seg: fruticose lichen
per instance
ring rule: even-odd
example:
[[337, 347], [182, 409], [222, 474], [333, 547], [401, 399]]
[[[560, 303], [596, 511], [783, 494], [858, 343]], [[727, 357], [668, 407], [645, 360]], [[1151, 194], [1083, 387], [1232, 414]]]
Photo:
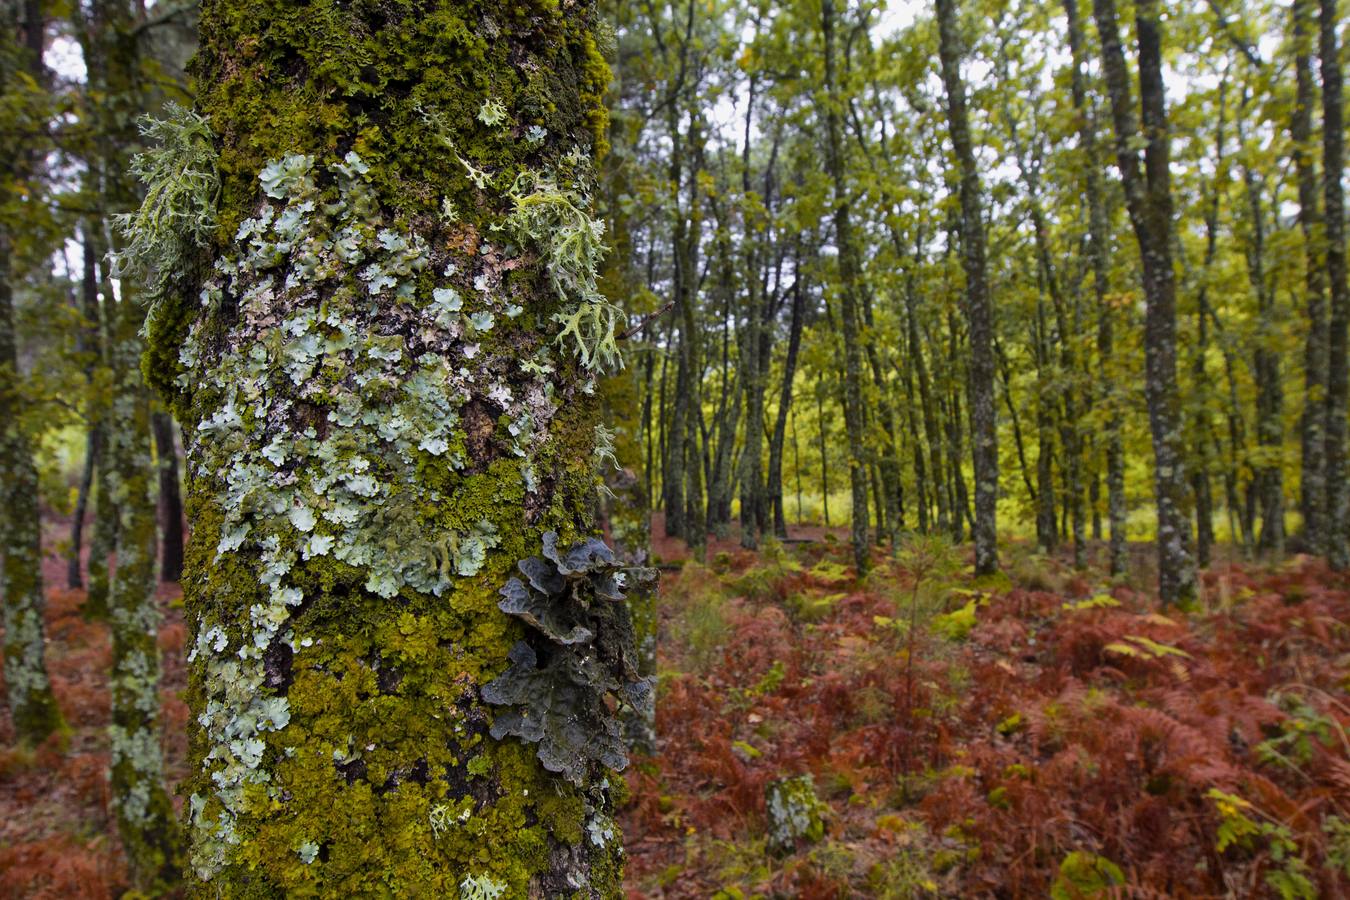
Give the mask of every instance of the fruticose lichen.
[[148, 147], [132, 159], [132, 173], [146, 186], [142, 202], [135, 213], [114, 215], [113, 223], [128, 241], [112, 258], [114, 278], [139, 277], [146, 279], [152, 304], [156, 302], [166, 280], [186, 265], [191, 258], [209, 243], [215, 225], [220, 186], [214, 137], [205, 117], [174, 102], [168, 103], [165, 119], [143, 118], [140, 132]]
[[512, 735], [539, 745], [536, 753], [545, 766], [579, 785], [587, 782], [594, 764], [615, 769], [626, 767], [627, 759], [620, 720], [605, 703], [609, 696], [640, 711], [652, 702], [652, 681], [638, 674], [632, 625], [623, 596], [628, 574], [605, 543], [591, 538], [565, 550], [558, 548], [558, 534], [548, 531], [543, 538], [543, 554], [524, 559], [517, 565], [524, 579], [512, 577], [501, 591], [500, 609], [530, 625], [529, 636], [511, 649], [512, 668], [483, 688], [484, 700], [510, 708], [496, 716], [491, 731], [496, 738]]

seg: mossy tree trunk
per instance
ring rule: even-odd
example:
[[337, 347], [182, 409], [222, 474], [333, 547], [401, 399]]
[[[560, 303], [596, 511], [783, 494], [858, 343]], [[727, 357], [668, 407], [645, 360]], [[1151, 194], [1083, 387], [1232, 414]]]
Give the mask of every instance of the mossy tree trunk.
[[[0, 556], [0, 595], [3, 599], [4, 671], [9, 707], [16, 738], [26, 744], [39, 742], [63, 725], [45, 668], [44, 606], [38, 477], [30, 441], [23, 424], [23, 399], [14, 313], [16, 242], [25, 214], [25, 183], [32, 175], [36, 160], [36, 150], [20, 136], [30, 124], [19, 119], [0, 131], [10, 136], [0, 138]], [[6, 111], [22, 116], [38, 109], [36, 93], [43, 81], [44, 18], [38, 3], [0, 2], [0, 94], [7, 94]]]
[[821, 15], [824, 67], [826, 167], [831, 181], [833, 205], [832, 219], [839, 251], [840, 305], [844, 351], [843, 400], [851, 489], [851, 542], [855, 566], [860, 575], [870, 568], [868, 496], [861, 369], [862, 365], [859, 306], [861, 262], [853, 228], [841, 121], [845, 104], [836, 71], [835, 29], [837, 22], [834, 2], [823, 0]]
[[[165, 785], [160, 726], [160, 664], [158, 642], [161, 618], [157, 603], [157, 477], [151, 447], [150, 394], [141, 370], [143, 310], [140, 273], [122, 272], [120, 293], [106, 285], [108, 403], [97, 418], [103, 439], [100, 467], [99, 523], [95, 543], [103, 556], [90, 562], [90, 588], [96, 587], [96, 576], [107, 579], [106, 556], [111, 551], [114, 562], [105, 600], [92, 596], [88, 611], [99, 614], [106, 610], [112, 638], [110, 782], [113, 808], [133, 884], [142, 891], [154, 895], [176, 886], [182, 863], [182, 838]], [[90, 115], [101, 136], [91, 168], [98, 174], [106, 216], [134, 209], [139, 199], [131, 170], [131, 157], [139, 141], [134, 118], [150, 95], [132, 5], [124, 0], [96, 0], [76, 18], [90, 75]]]
[[[216, 236], [196, 300], [184, 304], [171, 290], [151, 315], [149, 365], [171, 398], [186, 440], [190, 533], [183, 589], [194, 638], [190, 665], [192, 870], [201, 896], [619, 896], [622, 848], [611, 814], [620, 783], [594, 760], [613, 761], [605, 746], [566, 760], [498, 732], [531, 728], [529, 718], [496, 711], [482, 696], [485, 685], [535, 653], [497, 604], [517, 562], [538, 553], [546, 531], [571, 544], [589, 532], [594, 483], [593, 351], [606, 341], [605, 305], [593, 291], [599, 240], [589, 213], [589, 161], [603, 140], [606, 67], [592, 36], [593, 2], [276, 3], [271, 0], [213, 0], [202, 4], [198, 102], [216, 137], [221, 185]], [[565, 706], [572, 689], [552, 682]], [[572, 739], [601, 741], [585, 728]]]
[[959, 191], [961, 211], [961, 244], [970, 345], [970, 368], [968, 386], [975, 489], [975, 574], [987, 576], [999, 570], [996, 520], [999, 465], [998, 459], [993, 336], [993, 314], [989, 293], [980, 180], [966, 109], [966, 89], [959, 70], [961, 40], [957, 26], [956, 0], [939, 0], [937, 5], [941, 70], [947, 99], [949, 131], [959, 167]]
[[[1102, 45], [1102, 63], [1115, 129], [1116, 153], [1130, 217], [1140, 249], [1146, 300], [1145, 332], [1146, 394], [1155, 460], [1154, 481], [1158, 521], [1159, 594], [1163, 604], [1189, 604], [1195, 599], [1196, 571], [1188, 514], [1188, 497], [1179, 396], [1176, 375], [1176, 289], [1170, 242], [1173, 215], [1169, 170], [1170, 144], [1161, 73], [1162, 37], [1158, 6], [1155, 0], [1135, 0], [1141, 111], [1136, 121], [1114, 0], [1094, 0], [1093, 6]], [[1134, 142], [1142, 139], [1145, 145], [1142, 161]]]
[[1329, 295], [1326, 447], [1324, 457], [1327, 497], [1325, 549], [1330, 565], [1339, 571], [1350, 567], [1350, 465], [1347, 461], [1350, 426], [1346, 413], [1350, 402], [1350, 366], [1347, 361], [1350, 338], [1350, 286], [1348, 282], [1344, 190], [1344, 122], [1343, 83], [1337, 28], [1339, 20], [1337, 0], [1319, 0], [1319, 55], [1322, 84], [1323, 118], [1323, 186], [1327, 280]]
[[140, 373], [142, 309], [125, 295], [116, 309], [109, 356], [113, 377], [110, 415], [105, 424], [107, 441], [105, 457], [111, 494], [104, 501], [115, 504], [118, 528], [108, 604], [113, 642], [112, 665], [111, 792], [119, 833], [135, 885], [154, 894], [177, 883], [182, 861], [181, 838], [171, 801], [165, 789], [161, 746], [158, 636], [161, 619], [155, 596], [157, 538], [155, 468], [151, 455], [149, 394]]

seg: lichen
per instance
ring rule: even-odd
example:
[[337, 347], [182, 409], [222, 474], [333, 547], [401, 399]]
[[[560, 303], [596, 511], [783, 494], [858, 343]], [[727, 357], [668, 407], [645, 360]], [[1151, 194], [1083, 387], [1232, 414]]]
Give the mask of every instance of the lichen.
[[165, 119], [143, 118], [140, 130], [148, 148], [134, 157], [130, 170], [147, 187], [137, 212], [114, 215], [111, 220], [127, 241], [112, 257], [114, 278], [140, 277], [149, 285], [148, 298], [152, 304], [159, 300], [165, 282], [208, 244], [216, 223], [216, 209], [220, 187], [213, 136], [207, 118], [172, 101], [165, 106]]
[[529, 637], [516, 643], [509, 656], [513, 667], [483, 688], [483, 696], [489, 703], [509, 707], [493, 721], [492, 734], [499, 739], [509, 734], [538, 745], [537, 753], [544, 766], [581, 786], [589, 781], [595, 765], [621, 770], [628, 763], [619, 719], [606, 704], [609, 698], [640, 710], [651, 704], [652, 680], [638, 675], [633, 632], [623, 594], [627, 575], [609, 548], [593, 537], [566, 550], [559, 549], [557, 533], [547, 532], [543, 537], [543, 554], [521, 560], [517, 567], [524, 579], [512, 577], [501, 591], [500, 609], [530, 625]]
[[588, 815], [608, 815], [622, 786], [599, 781], [579, 788], [546, 771], [520, 741], [494, 739], [480, 688], [502, 672], [519, 627], [496, 608], [495, 588], [550, 529], [572, 541], [585, 532], [593, 477], [571, 461], [590, 458], [594, 436], [593, 372], [556, 344], [551, 322], [574, 302], [553, 290], [540, 247], [512, 234], [507, 187], [526, 170], [573, 188], [563, 158], [592, 143], [603, 85], [587, 35], [591, 5], [464, 3], [417, 9], [320, 1], [304, 7], [248, 0], [203, 3], [199, 97], [217, 135], [221, 189], [212, 266], [151, 339], [154, 354], [172, 360], [174, 397], [188, 446], [193, 534], [185, 591], [193, 635], [189, 698], [194, 713], [189, 808], [198, 894], [238, 896], [455, 896], [468, 878], [503, 887], [503, 896], [612, 896], [620, 890], [620, 847], [584, 842]]

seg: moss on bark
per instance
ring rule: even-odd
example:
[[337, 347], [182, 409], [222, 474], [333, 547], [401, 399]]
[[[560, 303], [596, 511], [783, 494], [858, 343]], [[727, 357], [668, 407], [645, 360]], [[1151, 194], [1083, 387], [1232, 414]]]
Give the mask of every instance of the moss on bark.
[[199, 303], [165, 299], [152, 322], [150, 358], [173, 366], [155, 378], [171, 387], [188, 451], [190, 541], [184, 585], [195, 640], [190, 670], [192, 870], [202, 897], [447, 896], [500, 889], [504, 896], [619, 896], [622, 851], [610, 818], [617, 784], [596, 768], [579, 788], [544, 770], [530, 746], [489, 737], [492, 715], [479, 688], [503, 672], [522, 627], [497, 610], [498, 591], [519, 560], [536, 553], [547, 529], [570, 541], [588, 532], [593, 440], [593, 377], [556, 339], [555, 316], [575, 307], [548, 271], [549, 247], [512, 233], [508, 223], [521, 181], [544, 176], [584, 198], [590, 158], [605, 124], [600, 99], [608, 74], [590, 35], [592, 3], [383, 2], [289, 4], [258, 1], [203, 4], [200, 107], [218, 137], [221, 198], [212, 267], [203, 271]]

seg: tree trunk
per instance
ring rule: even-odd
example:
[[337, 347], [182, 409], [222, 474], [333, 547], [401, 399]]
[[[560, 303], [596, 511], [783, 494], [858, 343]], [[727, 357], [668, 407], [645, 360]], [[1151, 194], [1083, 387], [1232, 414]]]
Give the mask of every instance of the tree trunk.
[[151, 451], [150, 397], [140, 374], [142, 313], [124, 282], [124, 294], [116, 312], [110, 342], [109, 362], [112, 373], [112, 414], [107, 421], [105, 463], [117, 505], [116, 567], [108, 600], [112, 638], [110, 791], [123, 847], [135, 885], [152, 896], [177, 884], [182, 863], [182, 841], [171, 800], [165, 789], [159, 716], [160, 665], [158, 639], [161, 617], [155, 596], [157, 541], [155, 489]]
[[787, 421], [792, 408], [794, 382], [805, 313], [805, 291], [798, 266], [794, 266], [794, 271], [799, 272], [792, 288], [792, 302], [788, 341], [774, 429], [770, 444], [768, 478], [768, 490], [772, 510], [774, 534], [781, 539], [786, 539], [788, 535], [784, 508], [782, 467]]
[[948, 124], [960, 171], [961, 240], [970, 346], [969, 404], [975, 485], [975, 574], [988, 575], [998, 571], [996, 511], [998, 484], [998, 458], [994, 380], [993, 315], [988, 291], [985, 238], [979, 178], [967, 117], [965, 91], [959, 69], [961, 50], [954, 0], [938, 0], [939, 56], [948, 105]]
[[825, 391], [822, 376], [818, 375], [815, 394], [817, 410], [821, 482], [824, 525], [828, 528], [830, 524], [829, 507], [830, 488], [826, 436], [826, 421], [824, 415], [824, 397]]
[[948, 515], [949, 506], [942, 455], [944, 441], [938, 421], [937, 405], [924, 356], [917, 319], [914, 278], [907, 278], [904, 297], [907, 329], [910, 352], [918, 383], [920, 404], [924, 426], [923, 430], [928, 449], [931, 465], [931, 482], [934, 487], [933, 493], [936, 499], [936, 527], [939, 532], [945, 532], [949, 528]]
[[1328, 370], [1328, 334], [1324, 232], [1318, 201], [1318, 177], [1312, 145], [1312, 113], [1316, 100], [1311, 65], [1314, 0], [1294, 0], [1292, 7], [1292, 29], [1295, 48], [1296, 93], [1290, 128], [1293, 160], [1297, 177], [1298, 219], [1304, 241], [1305, 301], [1307, 332], [1304, 348], [1304, 406], [1300, 421], [1301, 454], [1300, 503], [1303, 542], [1308, 552], [1321, 555], [1326, 553], [1327, 486], [1325, 460], [1326, 403]]
[[833, 189], [833, 222], [838, 243], [842, 330], [844, 347], [843, 400], [851, 492], [851, 541], [855, 566], [860, 575], [870, 569], [869, 524], [866, 452], [864, 442], [861, 345], [858, 313], [861, 267], [851, 216], [851, 205], [842, 137], [842, 94], [836, 76], [835, 17], [834, 0], [822, 0], [822, 25], [826, 103], [826, 162]]
[[[3, 599], [3, 667], [10, 713], [16, 739], [22, 745], [36, 744], [64, 725], [54, 698], [45, 663], [45, 636], [39, 484], [31, 442], [22, 425], [23, 402], [14, 311], [15, 255], [14, 237], [24, 224], [10, 219], [10, 190], [20, 189], [34, 173], [38, 158], [35, 149], [23, 143], [13, 144], [10, 136], [0, 136], [0, 209], [7, 213], [0, 221], [0, 555], [0, 595]], [[0, 94], [16, 89], [25, 75], [39, 85], [45, 83], [42, 59], [45, 20], [39, 3], [31, 1], [0, 7]]]
[[152, 422], [158, 473], [158, 502], [162, 531], [160, 566], [160, 578], [166, 582], [179, 582], [182, 576], [184, 556], [183, 510], [179, 482], [178, 459], [172, 418], [165, 412], [157, 411], [152, 414]]
[[1326, 549], [1329, 563], [1338, 570], [1350, 567], [1350, 474], [1347, 470], [1347, 410], [1350, 403], [1350, 369], [1347, 358], [1347, 341], [1350, 328], [1350, 287], [1347, 282], [1344, 190], [1344, 126], [1342, 80], [1337, 33], [1337, 0], [1320, 0], [1320, 34], [1319, 51], [1322, 80], [1323, 119], [1323, 170], [1326, 263], [1330, 297], [1328, 358], [1326, 447], [1325, 454], [1328, 518]]
[[[1071, 92], [1078, 121], [1078, 132], [1086, 159], [1084, 167], [1084, 191], [1088, 207], [1088, 233], [1098, 320], [1096, 340], [1099, 363], [1105, 374], [1114, 370], [1114, 315], [1106, 299], [1110, 284], [1109, 226], [1101, 185], [1094, 114], [1088, 107], [1084, 69], [1086, 56], [1077, 0], [1063, 0], [1068, 22], [1072, 64]], [[1103, 399], [1106, 410], [1105, 436], [1108, 521], [1110, 530], [1109, 569], [1112, 575], [1124, 574], [1126, 566], [1126, 516], [1123, 446], [1119, 400], [1108, 386]], [[1094, 501], [1094, 537], [1101, 531]], [[1107, 376], [1108, 385], [1114, 380]]]
[[1117, 24], [1114, 0], [1093, 0], [1102, 46], [1103, 66], [1115, 124], [1117, 153], [1129, 212], [1144, 268], [1146, 396], [1155, 461], [1154, 476], [1158, 523], [1159, 593], [1163, 605], [1191, 602], [1195, 594], [1195, 567], [1186, 508], [1187, 481], [1183, 459], [1181, 421], [1176, 375], [1176, 291], [1170, 246], [1172, 211], [1169, 166], [1170, 142], [1165, 114], [1161, 61], [1161, 37], [1157, 0], [1135, 0], [1143, 136], [1145, 147], [1143, 174], [1133, 142], [1138, 138], [1127, 71]]
[[[1249, 282], [1257, 299], [1258, 311], [1253, 367], [1257, 391], [1256, 411], [1257, 451], [1253, 464], [1255, 472], [1255, 487], [1262, 525], [1257, 547], [1260, 551], [1277, 556], [1283, 555], [1285, 541], [1282, 461], [1284, 440], [1282, 375], [1278, 347], [1274, 284], [1267, 280], [1265, 257], [1266, 251], [1265, 216], [1261, 194], [1262, 186], [1257, 174], [1249, 163], [1244, 162], [1242, 174], [1248, 209], [1246, 254]], [[1239, 145], [1246, 143], [1241, 113], [1237, 119]], [[1242, 112], [1247, 109], [1248, 95], [1243, 95]]]
[[226, 895], [613, 897], [621, 894], [621, 840], [613, 818], [612, 767], [624, 764], [619, 724], [605, 701], [614, 693], [639, 696], [628, 623], [605, 548], [580, 544], [592, 531], [597, 372], [610, 362], [617, 317], [594, 284], [601, 248], [589, 194], [592, 153], [604, 146], [607, 70], [592, 33], [597, 4], [430, 2], [413, 14], [377, 4], [309, 8], [252, 0], [202, 3], [198, 101], [216, 136], [222, 182], [215, 234], [232, 238], [206, 249], [200, 303], [166, 290], [150, 320], [151, 357], [182, 360], [168, 385], [187, 446], [189, 541], [183, 590], [192, 634], [189, 699], [193, 715], [187, 787], [196, 892]]
[[67, 562], [67, 585], [71, 590], [84, 587], [82, 556], [84, 533], [101, 443], [98, 409], [100, 405], [95, 376], [100, 366], [103, 345], [99, 293], [99, 279], [97, 262], [102, 256], [98, 249], [102, 242], [95, 237], [101, 223], [92, 220], [84, 222], [81, 233], [82, 244], [81, 314], [84, 320], [77, 336], [77, 351], [84, 359], [85, 380], [88, 391], [85, 413], [86, 425], [85, 453], [71, 527], [70, 546]]

